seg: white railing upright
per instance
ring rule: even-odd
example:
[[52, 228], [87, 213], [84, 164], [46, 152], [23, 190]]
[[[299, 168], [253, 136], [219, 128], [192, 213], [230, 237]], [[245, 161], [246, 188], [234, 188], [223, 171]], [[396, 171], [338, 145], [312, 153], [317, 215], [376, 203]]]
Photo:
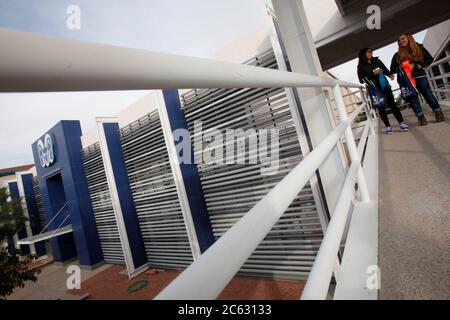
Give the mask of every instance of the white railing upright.
[[[433, 91], [438, 99], [439, 100], [446, 100], [450, 99], [450, 72], [446, 71], [449, 67], [450, 60], [450, 56], [442, 59], [435, 62], [426, 68], [426, 73], [431, 86]], [[432, 68], [439, 67], [439, 75], [435, 75]], [[444, 68], [446, 64], [447, 68]]]

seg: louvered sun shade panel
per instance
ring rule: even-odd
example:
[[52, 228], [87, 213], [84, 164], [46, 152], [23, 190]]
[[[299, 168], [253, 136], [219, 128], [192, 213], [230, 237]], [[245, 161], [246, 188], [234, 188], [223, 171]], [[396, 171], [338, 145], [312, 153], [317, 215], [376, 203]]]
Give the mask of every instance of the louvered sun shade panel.
[[[267, 176], [261, 175], [261, 165], [213, 165], [199, 164], [198, 167], [210, 219], [216, 239], [220, 237], [229, 229], [302, 160], [302, 155], [296, 131], [284, 89], [211, 89], [207, 90], [194, 90], [182, 95], [183, 107], [191, 134], [194, 134], [194, 121], [202, 121], [202, 131], [214, 128], [221, 130], [230, 129], [278, 129], [280, 134], [280, 168], [276, 175]], [[307, 185], [241, 269], [241, 274], [292, 279], [304, 279], [310, 271], [323, 236], [319, 218], [311, 188]], [[276, 60], [271, 50], [247, 62], [247, 64], [269, 68], [277, 68]]]
[[128, 126], [121, 129], [122, 137], [122, 146], [134, 201], [138, 216], [139, 224], [145, 247], [148, 260], [152, 267], [171, 269], [184, 269], [193, 262], [193, 258], [174, 180], [158, 111], [154, 111]]
[[35, 177], [33, 177], [33, 189], [36, 203], [38, 211], [39, 216], [40, 232], [47, 224], [47, 222], [45, 216], [40, 188], [38, 179], [35, 175]]
[[82, 154], [85, 171], [92, 204], [101, 246], [105, 262], [113, 264], [124, 264], [125, 262], [119, 234], [116, 219], [115, 217], [103, 162], [99, 143], [97, 143], [83, 150]]

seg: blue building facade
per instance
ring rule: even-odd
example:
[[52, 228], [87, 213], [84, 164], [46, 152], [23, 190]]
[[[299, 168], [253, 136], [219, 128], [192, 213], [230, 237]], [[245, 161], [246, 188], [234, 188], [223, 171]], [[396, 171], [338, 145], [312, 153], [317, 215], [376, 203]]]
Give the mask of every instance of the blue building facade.
[[81, 156], [81, 127], [79, 121], [61, 121], [35, 142], [32, 147], [42, 198], [43, 205], [47, 222], [50, 221], [49, 230], [56, 230], [69, 224], [72, 224], [73, 232], [51, 239], [54, 260], [63, 263], [77, 257], [81, 265], [93, 267], [102, 262], [103, 259], [92, 209], [91, 201]]
[[[185, 255], [173, 247], [185, 247], [175, 236], [158, 235], [155, 231], [156, 238], [148, 232], [149, 219], [166, 215], [167, 227], [187, 229], [180, 226], [174, 216], [179, 210], [183, 211], [185, 224], [187, 214], [192, 221], [195, 241], [190, 238], [188, 242], [198, 242], [199, 254], [207, 250], [215, 241], [206, 208], [199, 176], [195, 164], [178, 164], [177, 170], [181, 173], [182, 183], [172, 176], [172, 183], [177, 184], [177, 190], [166, 207], [158, 206], [157, 199], [149, 205], [150, 209], [135, 205], [140, 198], [142, 192], [152, 194], [157, 188], [165, 188], [159, 182], [143, 191], [135, 186], [145, 183], [146, 179], [136, 180], [129, 163], [131, 159], [124, 151], [124, 132], [118, 123], [110, 122], [102, 123], [99, 130], [104, 144], [101, 148], [103, 187], [102, 192], [96, 193], [95, 184], [90, 177], [97, 174], [89, 166], [90, 160], [83, 156], [86, 151], [82, 144], [82, 131], [79, 121], [60, 121], [35, 141], [32, 146], [41, 201], [48, 227], [45, 231], [52, 232], [71, 226], [72, 232], [52, 237], [50, 241], [54, 262], [67, 263], [77, 258], [81, 266], [93, 268], [109, 260], [103, 256], [103, 250], [109, 258], [110, 251], [118, 251], [127, 265], [127, 255], [134, 266], [129, 273], [142, 267], [151, 266], [179, 269], [184, 266], [175, 262], [179, 257]], [[165, 90], [160, 93], [164, 103], [160, 106], [167, 115], [170, 130], [187, 129], [187, 122], [181, 109], [181, 105], [177, 90]], [[38, 212], [32, 183], [33, 175], [23, 175], [28, 210], [30, 215], [37, 216]], [[188, 213], [180, 209], [179, 185], [182, 185], [187, 196]], [[153, 138], [157, 144], [166, 143], [164, 137], [173, 136], [165, 131], [161, 136], [155, 134]], [[44, 242], [36, 242], [36, 246], [39, 256], [45, 254]], [[38, 234], [43, 229], [44, 225], [34, 225], [33, 235]], [[102, 205], [109, 208], [108, 214], [110, 223], [106, 224], [106, 214], [101, 209]], [[18, 196], [15, 183], [11, 183], [10, 188], [11, 193]], [[148, 158], [154, 161], [153, 166], [160, 166], [158, 158]], [[168, 252], [161, 252], [160, 244], [168, 248]], [[156, 114], [161, 114], [161, 109], [155, 109]], [[26, 234], [20, 233], [19, 238], [25, 238]], [[135, 146], [144, 148], [138, 141]], [[142, 132], [143, 137], [153, 132], [146, 133]], [[119, 232], [108, 232], [111, 228]], [[159, 179], [156, 172], [153, 179]], [[149, 150], [141, 150], [142, 155]], [[164, 121], [158, 116], [158, 122]], [[148, 164], [151, 169], [153, 163]]]

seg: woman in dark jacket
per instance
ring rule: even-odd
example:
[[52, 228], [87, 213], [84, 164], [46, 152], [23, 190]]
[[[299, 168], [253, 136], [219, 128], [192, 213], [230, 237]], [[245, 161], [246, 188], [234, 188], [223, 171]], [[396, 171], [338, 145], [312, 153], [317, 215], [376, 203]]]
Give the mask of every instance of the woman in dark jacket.
[[[405, 132], [409, 130], [409, 128], [404, 122], [403, 116], [397, 105], [390, 85], [386, 78], [387, 75], [394, 81], [394, 77], [381, 60], [376, 57], [373, 57], [373, 50], [366, 48], [360, 51], [359, 55], [358, 76], [361, 83], [365, 83], [365, 80], [370, 80], [377, 86], [380, 91], [384, 93], [387, 99], [387, 103], [398, 122], [399, 122], [401, 131]], [[386, 134], [392, 134], [392, 128], [385, 108], [379, 108], [379, 113], [382, 120], [386, 127]]]
[[[419, 92], [434, 111], [437, 122], [444, 122], [444, 115], [438, 101], [434, 95], [429, 84], [424, 68], [425, 68], [432, 64], [433, 58], [423, 45], [417, 43], [412, 35], [408, 33], [405, 33], [400, 36], [398, 41], [399, 49], [392, 59], [391, 68], [390, 72], [393, 74], [398, 73], [399, 68], [401, 67], [412, 70], [413, 82]], [[428, 123], [423, 112], [419, 98], [415, 98], [410, 103], [410, 104], [418, 118], [420, 126], [426, 126]]]

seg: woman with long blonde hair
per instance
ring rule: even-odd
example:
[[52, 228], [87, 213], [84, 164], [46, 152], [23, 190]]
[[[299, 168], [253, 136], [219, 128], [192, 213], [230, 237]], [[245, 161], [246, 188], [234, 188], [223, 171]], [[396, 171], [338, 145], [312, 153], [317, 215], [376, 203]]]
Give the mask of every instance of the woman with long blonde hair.
[[[445, 120], [444, 115], [436, 97], [434, 95], [432, 91], [426, 75], [425, 68], [432, 64], [434, 59], [422, 44], [417, 43], [414, 38], [410, 33], [404, 33], [399, 36], [398, 43], [399, 47], [398, 51], [393, 57], [390, 70], [392, 75], [398, 73], [399, 68], [403, 68], [406, 73], [410, 73], [412, 76], [412, 82], [415, 86], [420, 94], [424, 97], [426, 101], [435, 113], [436, 121], [441, 122]], [[418, 97], [409, 102], [418, 118], [420, 127], [428, 124], [427, 120], [425, 117], [419, 98]]]

